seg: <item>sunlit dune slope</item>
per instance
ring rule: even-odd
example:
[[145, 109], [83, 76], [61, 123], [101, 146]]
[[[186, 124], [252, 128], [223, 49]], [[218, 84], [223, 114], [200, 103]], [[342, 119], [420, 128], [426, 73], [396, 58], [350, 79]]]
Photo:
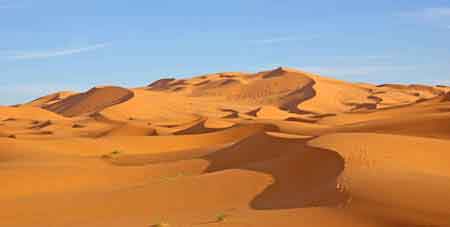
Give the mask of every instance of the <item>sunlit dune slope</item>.
[[60, 114], [64, 116], [70, 117], [77, 116], [88, 113], [99, 111], [107, 107], [115, 105], [124, 102], [133, 97], [133, 92], [129, 90], [123, 88], [117, 87], [96, 87], [86, 92], [70, 96], [58, 102], [48, 105], [43, 108]]
[[55, 93], [45, 96], [24, 104], [21, 106], [25, 106], [44, 107], [50, 105], [68, 97], [76, 94], [75, 92], [67, 91], [62, 91], [64, 92], [59, 92]]
[[386, 84], [380, 85], [342, 81], [290, 68], [280, 68], [254, 73], [227, 72], [207, 74], [190, 78], [172, 78], [157, 80], [144, 87], [126, 88], [112, 86], [96, 87], [83, 93], [57, 92], [24, 104], [0, 108], [0, 181], [3, 185], [0, 191], [0, 227], [34, 227], [65, 226], [71, 227], [176, 226], [296, 227], [300, 226], [423, 227], [450, 227], [450, 88], [445, 86]]
[[[346, 134], [331, 134], [312, 140], [309, 144], [315, 147], [333, 150], [340, 154], [345, 159], [345, 169], [340, 178], [340, 185], [351, 196], [348, 206], [356, 211], [375, 216], [392, 223], [400, 223], [412, 225], [437, 226], [446, 226], [450, 224], [450, 203], [448, 195], [450, 188], [450, 154], [447, 150], [450, 146], [450, 141], [416, 137], [362, 133], [350, 133]], [[402, 212], [394, 212], [399, 209]]]

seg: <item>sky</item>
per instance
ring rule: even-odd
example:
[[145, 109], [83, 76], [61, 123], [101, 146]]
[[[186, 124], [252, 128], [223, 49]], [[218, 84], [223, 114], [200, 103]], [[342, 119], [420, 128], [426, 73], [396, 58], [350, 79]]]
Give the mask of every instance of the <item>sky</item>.
[[179, 78], [216, 72], [231, 71], [256, 72], [282, 66], [292, 67], [340, 79], [357, 82], [384, 83], [403, 83], [450, 84], [450, 1], [436, 0], [364, 0], [317, 0], [313, 1], [293, 0], [229, 0], [223, 1], [201, 0], [170, 0], [158, 1], [140, 0], [126, 1], [86, 0], [68, 1], [46, 0], [0, 0], [0, 106], [25, 102], [46, 94], [61, 90], [83, 91], [97, 85], [115, 85], [133, 87], [146, 85], [162, 77], [174, 77]]

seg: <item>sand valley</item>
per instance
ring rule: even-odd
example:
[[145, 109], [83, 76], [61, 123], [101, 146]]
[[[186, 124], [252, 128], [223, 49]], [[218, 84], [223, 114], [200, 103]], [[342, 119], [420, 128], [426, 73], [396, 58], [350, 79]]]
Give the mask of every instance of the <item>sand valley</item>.
[[351, 83], [293, 69], [281, 67], [276, 69], [255, 73], [228, 72], [203, 75], [182, 79], [163, 79], [135, 88], [100, 86], [84, 92], [59, 92], [14, 106], [0, 106], [0, 226], [5, 227], [159, 227], [212, 227], [219, 226], [242, 227], [383, 226], [393, 227], [402, 226], [450, 226], [450, 86]]

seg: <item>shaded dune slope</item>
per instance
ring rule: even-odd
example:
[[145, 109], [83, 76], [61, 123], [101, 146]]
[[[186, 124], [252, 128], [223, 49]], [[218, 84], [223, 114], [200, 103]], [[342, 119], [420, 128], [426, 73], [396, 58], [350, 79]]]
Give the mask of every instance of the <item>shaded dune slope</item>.
[[7, 120], [12, 120], [10, 121], [19, 120], [40, 120], [38, 121], [47, 120], [65, 120], [65, 118], [59, 115], [43, 109], [42, 108], [26, 106], [12, 107], [1, 107], [0, 105], [0, 120], [6, 121]]
[[178, 130], [172, 134], [177, 135], [181, 135], [194, 134], [198, 134], [209, 133], [223, 130], [231, 127], [217, 128], [209, 128], [205, 125], [208, 120], [209, 119], [201, 119], [189, 125], [184, 129]]
[[112, 162], [119, 165], [140, 165], [164, 162], [169, 162], [199, 158], [203, 156], [229, 146], [256, 133], [268, 130], [276, 130], [276, 127], [263, 124], [250, 124], [248, 125], [237, 125], [230, 128], [204, 134], [194, 135], [180, 135], [175, 137], [171, 136], [161, 136], [154, 138], [161, 141], [161, 148], [153, 147], [156, 151], [164, 148], [164, 142], [170, 143], [171, 140], [172, 142], [171, 148], [166, 148], [165, 152], [141, 152], [133, 154], [133, 152], [116, 157]]
[[125, 123], [115, 126], [111, 129], [104, 132], [98, 135], [98, 137], [117, 136], [153, 136], [157, 135], [156, 130], [150, 127], [145, 127], [143, 126], [130, 123]]
[[62, 115], [68, 117], [73, 117], [78, 116], [89, 113], [96, 112], [100, 111], [108, 107], [122, 103], [130, 99], [134, 96], [133, 92], [127, 89], [122, 88], [118, 87], [97, 87], [99, 88], [94, 88], [86, 92], [71, 96], [58, 102], [44, 107], [46, 109], [51, 111]]
[[224, 148], [219, 147], [211, 147], [207, 149], [187, 150], [180, 152], [172, 152], [164, 154], [160, 154], [133, 156], [125, 156], [119, 157], [111, 162], [120, 165], [141, 165], [145, 163], [160, 163], [199, 158], [208, 160], [210, 164], [204, 172], [207, 174], [234, 169], [250, 170], [268, 174], [274, 178], [274, 182], [259, 195], [249, 202], [254, 209], [281, 209], [323, 206], [336, 206], [346, 201], [346, 195], [337, 188], [337, 178], [344, 167], [344, 160], [335, 152], [329, 150], [307, 147], [305, 139], [281, 138], [268, 135], [265, 130], [275, 130], [275, 127], [265, 126], [263, 131], [255, 131], [252, 135], [245, 137], [235, 144], [228, 145]]
[[287, 209], [320, 206], [335, 206], [345, 201], [346, 195], [338, 190], [336, 180], [340, 173], [344, 167], [344, 160], [336, 153], [332, 151], [323, 149], [316, 149], [305, 146], [306, 140], [302, 139], [296, 139], [278, 138], [270, 136], [263, 132], [261, 132], [247, 138], [232, 146], [210, 154], [204, 157], [211, 162], [206, 172], [222, 171], [228, 169], [245, 169], [269, 174], [274, 178], [274, 182], [253, 200], [250, 203], [253, 208], [258, 209]]
[[445, 102], [450, 102], [450, 92], [447, 92], [443, 97], [442, 101]]
[[[351, 201], [348, 205], [350, 209], [373, 216], [392, 224], [401, 225], [436, 226], [448, 226], [450, 222], [449, 218], [450, 202], [447, 195], [450, 188], [450, 174], [448, 162], [450, 155], [446, 149], [450, 144], [449, 140], [443, 140], [415, 137], [366, 133], [347, 133], [343, 134], [332, 134], [320, 137], [309, 142], [314, 147], [333, 150], [340, 154], [346, 161], [345, 169], [339, 180], [340, 184], [351, 197]], [[341, 143], [350, 139], [353, 143]], [[399, 209], [403, 212], [392, 212]]]
[[45, 96], [24, 104], [21, 106], [25, 106], [44, 107], [50, 105], [68, 97], [76, 94], [75, 92], [67, 91], [62, 91], [64, 92], [59, 92], [55, 93]]
[[291, 226], [442, 227], [450, 226], [450, 123], [450, 93], [447, 87], [412, 85], [350, 83], [288, 68], [281, 68], [257, 73], [215, 73], [187, 79], [162, 79], [142, 88], [98, 87], [79, 94], [55, 93], [16, 107], [0, 107], [0, 182], [4, 182], [0, 195], [0, 225], [11, 227], [83, 226], [88, 227], [157, 226], [164, 220], [171, 226], [254, 226], [262, 227]]

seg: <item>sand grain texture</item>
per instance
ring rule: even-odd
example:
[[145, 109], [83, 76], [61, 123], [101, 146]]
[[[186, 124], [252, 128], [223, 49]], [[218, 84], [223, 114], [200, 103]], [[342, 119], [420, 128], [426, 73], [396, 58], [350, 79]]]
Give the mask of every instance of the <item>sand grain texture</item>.
[[51, 226], [90, 227], [156, 226], [166, 222], [170, 226], [240, 226], [244, 227], [303, 226], [359, 226], [364, 227], [387, 226], [450, 226], [450, 90], [443, 86], [352, 83], [284, 67], [256, 73], [223, 72], [182, 79], [162, 79], [141, 88], [97, 87], [85, 92], [57, 92], [14, 107], [0, 107], [0, 199], [0, 226], [15, 227], [47, 227]]

